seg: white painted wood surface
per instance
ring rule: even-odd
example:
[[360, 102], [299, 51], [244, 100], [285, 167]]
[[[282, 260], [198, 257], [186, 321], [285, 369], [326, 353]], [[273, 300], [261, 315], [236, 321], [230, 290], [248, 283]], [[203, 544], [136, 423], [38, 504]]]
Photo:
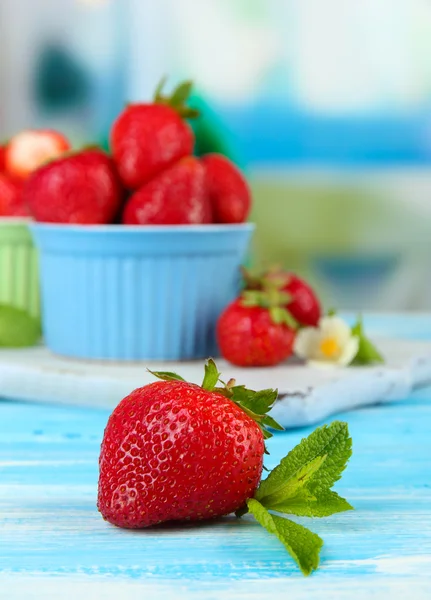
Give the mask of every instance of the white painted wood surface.
[[[274, 417], [286, 428], [309, 425], [317, 423], [333, 414], [361, 406], [404, 399], [414, 389], [431, 381], [431, 342], [383, 339], [376, 342], [387, 360], [384, 366], [368, 367], [331, 368], [327, 369], [306, 366], [292, 360], [275, 368], [239, 369], [220, 359], [217, 363], [226, 381], [233, 376], [237, 381], [255, 389], [279, 388], [280, 398], [273, 412]], [[132, 390], [153, 381], [154, 377], [146, 369], [176, 371], [189, 381], [201, 383], [203, 375], [203, 361], [176, 363], [149, 363], [129, 364], [77, 361], [55, 356], [43, 347], [20, 350], [0, 350], [0, 387], [2, 395], [10, 398], [30, 401], [72, 404], [94, 407], [113, 407]]]

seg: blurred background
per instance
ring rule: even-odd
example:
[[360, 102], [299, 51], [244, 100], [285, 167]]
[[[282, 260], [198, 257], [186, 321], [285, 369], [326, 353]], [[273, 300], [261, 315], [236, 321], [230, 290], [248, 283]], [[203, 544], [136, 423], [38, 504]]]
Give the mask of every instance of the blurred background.
[[259, 225], [250, 261], [255, 265], [279, 264], [308, 276], [330, 306], [351, 309], [392, 310], [431, 310], [431, 121], [431, 1], [419, 0], [0, 0], [0, 141], [25, 127], [56, 127], [68, 134], [76, 145], [98, 142], [107, 148], [110, 124], [125, 103], [148, 99], [163, 74], [169, 75], [172, 85], [182, 78], [192, 78], [196, 84], [194, 101], [203, 114], [196, 126], [198, 152], [221, 151], [237, 162], [249, 175], [255, 197], [253, 219]]

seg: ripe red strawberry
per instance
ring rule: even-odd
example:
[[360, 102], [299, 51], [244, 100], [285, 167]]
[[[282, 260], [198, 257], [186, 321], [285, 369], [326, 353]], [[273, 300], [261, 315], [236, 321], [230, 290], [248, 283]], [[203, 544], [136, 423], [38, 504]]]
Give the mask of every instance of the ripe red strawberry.
[[6, 169], [6, 164], [5, 160], [6, 154], [6, 145], [0, 145], [0, 173], [3, 173]]
[[29, 210], [23, 199], [22, 188], [22, 182], [13, 179], [4, 173], [0, 173], [0, 216], [2, 217], [6, 216], [11, 217], [27, 217], [30, 215]]
[[275, 288], [289, 295], [285, 307], [296, 321], [301, 325], [316, 327], [319, 321], [322, 313], [320, 302], [314, 290], [302, 279], [292, 273], [277, 269], [272, 269], [260, 276], [253, 276], [244, 269], [243, 273], [247, 289], [263, 289], [276, 287]]
[[59, 132], [51, 130], [25, 130], [11, 138], [6, 148], [5, 155], [5, 164], [7, 172], [13, 176], [22, 179], [26, 179], [34, 171], [48, 161], [56, 158], [70, 149], [69, 141]]
[[219, 318], [217, 325], [217, 335], [219, 347], [223, 357], [233, 364], [240, 366], [273, 366], [285, 360], [292, 354], [295, 335], [295, 322], [281, 306], [285, 299], [283, 294], [274, 293], [273, 297], [265, 292], [254, 291], [246, 292], [228, 306]]
[[185, 157], [133, 194], [126, 204], [123, 216], [123, 223], [128, 225], [141, 224], [165, 225], [170, 224], [202, 224], [211, 222], [211, 209], [208, 200], [204, 168], [195, 157]]
[[286, 277], [282, 290], [290, 294], [292, 299], [286, 306], [291, 314], [301, 325], [316, 327], [321, 317], [321, 306], [318, 298], [313, 289], [302, 279], [293, 274], [289, 273]]
[[177, 87], [171, 97], [162, 96], [163, 81], [157, 90], [153, 103], [139, 104], [130, 105], [123, 111], [114, 123], [111, 133], [111, 147], [120, 177], [125, 187], [132, 190], [137, 189], [180, 159], [192, 153], [194, 145], [194, 133], [184, 118], [196, 116], [195, 112], [184, 105], [191, 91], [191, 83], [187, 82]]
[[[115, 525], [128, 528], [142, 528], [167, 521], [200, 520], [229, 514], [243, 507], [246, 500], [254, 495], [262, 474], [264, 447], [264, 428], [246, 413], [239, 399], [247, 393], [249, 405], [255, 392], [247, 391], [243, 386], [216, 388], [219, 374], [213, 361], [208, 361], [203, 387], [186, 382], [173, 373], [154, 373], [164, 380], [137, 389], [119, 403], [109, 419], [101, 446], [98, 507], [104, 518]], [[271, 391], [265, 413], [276, 399], [276, 392]]]
[[102, 151], [95, 149], [82, 151], [56, 160], [37, 170], [24, 185], [24, 197], [37, 221], [59, 223], [90, 224], [106, 224], [112, 222], [121, 206], [122, 192], [112, 160]]
[[322, 517], [352, 509], [351, 504], [330, 489], [342, 473], [351, 454], [351, 441], [346, 423], [338, 422], [319, 428], [292, 450], [264, 480], [260, 481], [263, 466], [264, 440], [272, 436], [268, 428], [283, 429], [268, 413], [277, 399], [277, 390], [268, 389], [256, 392], [236, 384], [234, 380], [223, 384], [214, 362], [210, 358], [205, 367], [205, 375], [202, 386], [188, 383], [173, 372], [152, 373], [162, 381], [137, 389], [121, 401], [109, 418], [102, 442], [99, 464], [98, 508], [104, 519], [117, 526], [136, 529], [173, 521], [196, 521], [219, 517], [235, 511], [237, 517], [249, 513], [282, 543], [306, 576], [318, 567], [320, 550], [323, 544], [321, 538], [303, 526], [288, 519], [287, 514]]
[[209, 154], [203, 157], [202, 161], [205, 166], [206, 170], [209, 194], [211, 202], [214, 222], [219, 223], [240, 223], [245, 222], [249, 214], [251, 206], [251, 193], [247, 182], [242, 174], [234, 164], [222, 155], [214, 154]]

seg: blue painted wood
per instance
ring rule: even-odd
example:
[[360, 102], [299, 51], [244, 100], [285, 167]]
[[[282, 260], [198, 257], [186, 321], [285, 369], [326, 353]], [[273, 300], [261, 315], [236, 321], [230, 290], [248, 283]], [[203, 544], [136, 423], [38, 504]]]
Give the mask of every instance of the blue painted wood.
[[[251, 520], [228, 518], [211, 525], [176, 527], [140, 532], [128, 532], [111, 527], [100, 518], [96, 508], [97, 462], [100, 442], [108, 415], [107, 411], [0, 401], [0, 598], [7, 600], [34, 598], [72, 599], [85, 598], [193, 599], [338, 598], [342, 599], [377, 598], [430, 599], [431, 590], [431, 388], [417, 393], [401, 404], [368, 408], [339, 416], [348, 421], [354, 441], [354, 456], [337, 490], [356, 506], [356, 511], [320, 520], [301, 520], [325, 539], [320, 570], [308, 579], [303, 578], [280, 544]], [[272, 466], [309, 431], [304, 429], [276, 435], [269, 443], [270, 455], [267, 466]]]

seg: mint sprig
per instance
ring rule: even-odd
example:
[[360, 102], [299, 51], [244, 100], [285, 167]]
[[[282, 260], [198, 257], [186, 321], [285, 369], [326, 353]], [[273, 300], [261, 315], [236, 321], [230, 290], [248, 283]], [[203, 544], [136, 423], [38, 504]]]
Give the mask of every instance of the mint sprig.
[[[346, 423], [335, 421], [330, 425], [326, 425], [317, 429], [309, 436], [301, 441], [260, 484], [253, 498], [249, 498], [236, 513], [238, 518], [249, 512], [270, 533], [278, 538], [299, 566], [304, 575], [308, 575], [319, 566], [319, 555], [323, 542], [319, 536], [306, 528], [288, 519], [285, 515], [294, 515], [304, 517], [326, 517], [333, 514], [354, 509], [348, 502], [331, 489], [340, 478], [352, 453], [352, 443]], [[265, 439], [272, 436], [270, 429], [283, 429], [268, 413], [277, 399], [277, 390], [270, 389], [259, 391], [250, 390], [243, 386], [238, 386], [233, 379], [224, 384], [213, 359], [209, 359], [205, 366], [205, 372], [202, 388], [208, 391], [222, 394], [236, 404], [258, 424]], [[162, 379], [170, 381], [174, 380], [185, 381], [173, 372], [158, 372], [153, 374]]]
[[270, 511], [298, 516], [323, 517], [353, 509], [347, 501], [330, 489], [339, 480], [351, 454], [351, 441], [346, 423], [335, 422], [330, 425], [318, 428], [307, 438], [301, 441], [260, 484], [253, 499], [246, 502], [248, 507], [238, 511], [237, 516], [241, 516], [248, 511], [271, 533], [277, 536], [296, 561], [306, 576], [318, 567], [320, 549], [323, 543], [321, 539], [307, 529], [292, 522], [285, 517], [273, 515]]

